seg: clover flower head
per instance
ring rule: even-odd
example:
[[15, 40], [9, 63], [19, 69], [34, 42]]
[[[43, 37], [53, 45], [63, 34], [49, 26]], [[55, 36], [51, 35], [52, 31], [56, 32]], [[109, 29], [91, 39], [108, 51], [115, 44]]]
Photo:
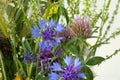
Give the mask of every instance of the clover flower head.
[[79, 58], [77, 58], [73, 59], [72, 57], [65, 56], [67, 57], [64, 59], [64, 61], [66, 65], [67, 66], [63, 67], [58, 63], [56, 62], [55, 61], [51, 67], [51, 70], [53, 71], [51, 71], [49, 80], [60, 80], [58, 79], [62, 78], [62, 80], [76, 80], [81, 78], [85, 78], [85, 74], [81, 72], [80, 71], [82, 67], [83, 66], [81, 60], [80, 62]]
[[34, 26], [32, 30], [32, 38], [35, 38], [41, 36], [42, 37], [42, 41], [38, 43], [40, 44], [39, 45], [42, 49], [43, 50], [47, 49], [48, 50], [49, 50], [53, 47], [57, 46], [63, 38], [64, 37], [57, 37], [57, 35], [55, 34], [60, 33], [64, 31], [64, 26], [61, 24], [57, 24], [52, 18], [47, 24], [46, 20], [40, 20], [39, 24], [40, 22], [40, 28], [42, 28], [42, 30], [40, 30], [38, 26]]
[[86, 38], [87, 38], [91, 36], [92, 29], [91, 31], [90, 21], [88, 16], [85, 16], [82, 18], [77, 15], [78, 16], [74, 17], [73, 22], [72, 29], [75, 35], [81, 35]]

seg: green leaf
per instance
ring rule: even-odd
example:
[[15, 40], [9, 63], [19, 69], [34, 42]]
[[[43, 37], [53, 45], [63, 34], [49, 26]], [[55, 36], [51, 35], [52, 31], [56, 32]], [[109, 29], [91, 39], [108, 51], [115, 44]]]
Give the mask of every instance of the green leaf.
[[22, 46], [24, 50], [24, 52], [28, 51], [29, 49], [31, 52], [31, 48], [29, 42], [26, 40], [22, 42]]
[[73, 45], [69, 46], [68, 48], [70, 51], [71, 52], [74, 54], [78, 54], [79, 53], [78, 49], [79, 50], [78, 48], [80, 47]]
[[85, 66], [82, 68], [83, 73], [84, 72], [87, 79], [84, 80], [93, 80], [94, 76], [93, 73], [89, 67]]
[[66, 9], [64, 7], [60, 6], [60, 9], [59, 9], [61, 13], [66, 19], [67, 23], [69, 22], [69, 18], [68, 13]]
[[99, 64], [103, 61], [106, 60], [102, 57], [96, 56], [98, 57], [94, 57], [88, 60], [86, 64], [91, 66]]
[[40, 75], [37, 80], [48, 80], [48, 77], [43, 75]]
[[5, 37], [9, 38], [10, 34], [9, 36], [8, 28], [9, 30], [8, 24], [4, 17], [2, 13], [0, 13], [0, 28], [1, 32], [5, 35]]
[[67, 0], [67, 4], [70, 5], [70, 0]]
[[29, 67], [28, 76], [30, 79], [32, 70], [33, 66], [33, 63], [31, 63]]
[[55, 46], [57, 47], [53, 48], [52, 53], [55, 54], [59, 48], [59, 46]]
[[74, 44], [75, 42], [76, 41], [69, 40], [66, 44], [66, 48], [64, 49], [67, 49], [74, 54], [78, 54], [79, 52], [79, 46]]

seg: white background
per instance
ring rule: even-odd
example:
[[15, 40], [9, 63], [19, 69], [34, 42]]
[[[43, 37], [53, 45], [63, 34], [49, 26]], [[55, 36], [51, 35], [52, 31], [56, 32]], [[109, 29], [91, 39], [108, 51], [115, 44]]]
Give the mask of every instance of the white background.
[[[110, 59], [102, 63], [98, 66], [98, 65], [94, 67], [92, 67], [93, 73], [94, 71], [95, 76], [94, 80], [120, 80], [120, 51], [118, 54], [114, 56]], [[99, 48], [98, 49], [96, 55], [97, 56], [101, 56], [106, 57], [106, 56], [111, 54], [114, 53], [115, 50], [120, 48], [120, 35], [118, 36], [114, 39], [112, 39], [110, 40], [110, 44], [102, 46]], [[109, 36], [111, 35], [109, 34], [113, 32], [118, 28], [120, 28], [120, 8], [118, 12], [119, 13], [115, 16], [115, 20], [111, 27], [110, 31], [108, 35]], [[113, 12], [113, 10], [114, 10], [117, 3], [117, 0], [111, 0], [111, 2], [109, 10], [109, 12], [110, 16]], [[105, 0], [97, 0], [97, 11], [98, 11], [102, 8], [104, 1]], [[90, 39], [90, 44], [92, 44], [96, 41], [91, 40]], [[65, 5], [67, 8], [66, 1], [66, 0], [64, 0], [65, 2], [64, 6]], [[80, 6], [81, 9], [83, 6]], [[98, 24], [99, 26], [99, 21]]]
[[[118, 54], [114, 56], [110, 59], [104, 62], [98, 66], [95, 66], [93, 70], [94, 71], [96, 76], [94, 80], [120, 80], [120, 51]], [[111, 42], [110, 40], [111, 44], [103, 46], [100, 47], [97, 51], [97, 55], [105, 57], [107, 55], [109, 55], [113, 53], [114, 51], [115, 50], [120, 48], [120, 36], [116, 37], [116, 38], [111, 40]], [[120, 28], [120, 8], [118, 12], [118, 14], [115, 18], [115, 20], [113, 24], [110, 32], [112, 32], [116, 30], [116, 28]], [[115, 8], [115, 6], [117, 2], [117, 0], [110, 0], [112, 1], [110, 7], [109, 13], [112, 14], [111, 10], [112, 12]], [[99, 0], [98, 5], [100, 7], [104, 0]]]

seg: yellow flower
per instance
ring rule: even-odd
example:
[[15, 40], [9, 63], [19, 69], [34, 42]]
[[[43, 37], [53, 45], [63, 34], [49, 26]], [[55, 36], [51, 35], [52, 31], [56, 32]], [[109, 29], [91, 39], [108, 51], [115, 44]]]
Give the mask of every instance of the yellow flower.
[[50, 13], [55, 14], [58, 12], [58, 6], [54, 6], [50, 9]]
[[45, 17], [48, 21], [52, 16], [52, 15], [57, 13], [58, 11], [58, 6], [56, 5], [54, 6], [53, 6], [49, 9], [50, 10], [46, 9], [44, 15], [43, 13], [42, 19], [45, 19]]
[[16, 80], [21, 80], [21, 77], [19, 76], [17, 76], [13, 79]]

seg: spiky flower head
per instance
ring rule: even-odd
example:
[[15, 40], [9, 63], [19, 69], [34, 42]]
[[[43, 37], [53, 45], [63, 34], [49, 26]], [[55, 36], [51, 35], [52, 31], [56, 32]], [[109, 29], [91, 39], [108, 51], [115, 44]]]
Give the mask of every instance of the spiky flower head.
[[[58, 45], [59, 42], [60, 44], [60, 41], [64, 38], [62, 37], [57, 37], [57, 33], [60, 33], [64, 31], [64, 26], [61, 24], [57, 24], [52, 18], [47, 24], [46, 20], [40, 20], [40, 28], [38, 26], [34, 26], [32, 30], [32, 38], [40, 37], [41, 36], [42, 37], [42, 41], [39, 42], [39, 46], [41, 47], [41, 50], [46, 50], [44, 49], [48, 50], [52, 50], [50, 49]], [[41, 27], [43, 29], [40, 30]]]
[[73, 20], [72, 28], [74, 35], [78, 36], [82, 36], [86, 38], [90, 37], [91, 35], [92, 29], [91, 31], [90, 21], [88, 16], [84, 16], [83, 19], [79, 16], [77, 15]]
[[71, 57], [65, 56], [67, 57], [64, 59], [64, 61], [66, 65], [67, 66], [63, 67], [58, 63], [56, 62], [55, 61], [51, 67], [51, 71], [49, 80], [60, 80], [58, 79], [65, 80], [75, 80], [83, 78], [85, 78], [85, 74], [81, 72], [80, 73], [82, 66], [83, 66], [81, 60], [80, 62], [79, 58], [72, 59], [74, 58]]
[[34, 53], [32, 51], [28, 51], [24, 54], [24, 58], [23, 62], [26, 63], [31, 63], [36, 61], [36, 59]]

